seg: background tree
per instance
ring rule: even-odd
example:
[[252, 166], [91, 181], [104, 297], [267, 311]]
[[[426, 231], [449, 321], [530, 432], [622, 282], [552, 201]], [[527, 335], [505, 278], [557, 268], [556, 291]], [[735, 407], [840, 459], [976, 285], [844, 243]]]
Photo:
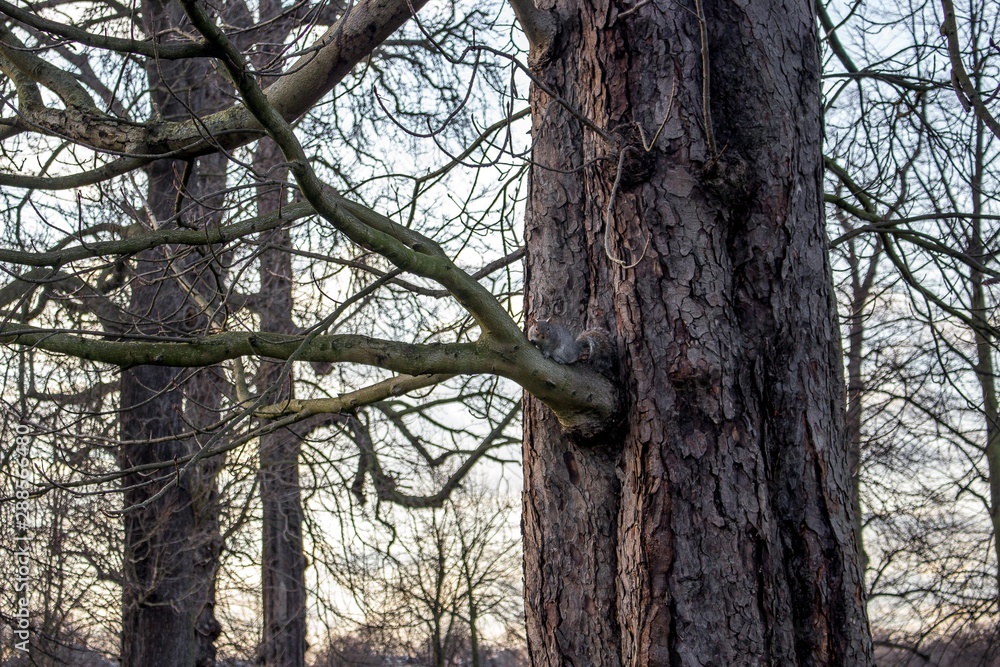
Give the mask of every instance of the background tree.
[[[850, 413], [860, 460], [860, 495], [866, 516], [871, 611], [879, 641], [899, 659], [930, 659], [961, 664], [963, 651], [988, 655], [996, 620], [997, 532], [989, 520], [996, 508], [995, 425], [995, 313], [996, 137], [990, 130], [990, 96], [996, 89], [996, 8], [989, 3], [967, 2], [956, 11], [950, 2], [909, 7], [871, 6], [855, 12], [834, 4], [819, 12], [829, 45], [827, 100], [829, 203], [839, 226], [831, 236], [848, 280]], [[969, 87], [978, 104], [969, 103]]]
[[483, 481], [475, 481], [469, 486], [455, 491], [442, 508], [420, 513], [407, 513], [392, 522], [392, 530], [375, 530], [381, 538], [361, 547], [347, 550], [337, 567], [338, 582], [348, 590], [360, 611], [358, 628], [352, 635], [331, 637], [326, 651], [330, 659], [358, 650], [360, 641], [385, 659], [402, 657], [429, 666], [483, 665], [500, 647], [495, 646], [498, 628], [515, 628], [521, 625], [519, 540], [511, 523], [513, 505], [511, 497], [496, 497], [497, 492]]

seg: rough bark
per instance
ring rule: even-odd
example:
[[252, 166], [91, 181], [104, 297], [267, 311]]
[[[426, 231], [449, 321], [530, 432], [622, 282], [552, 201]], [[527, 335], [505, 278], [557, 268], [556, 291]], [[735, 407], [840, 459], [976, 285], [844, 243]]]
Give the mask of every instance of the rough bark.
[[[538, 87], [532, 93], [534, 149], [526, 232], [528, 321], [552, 317], [572, 326], [603, 326], [615, 334], [622, 354], [620, 379], [628, 398], [628, 414], [619, 433], [582, 445], [565, 440], [546, 408], [526, 397], [524, 528], [528, 638], [534, 665], [870, 665], [871, 653], [853, 528], [841, 365], [821, 201], [821, 128], [818, 49], [811, 3], [677, 3], [655, 0], [624, 16], [605, 2], [553, 0], [562, 33], [551, 57], [537, 68], [541, 80], [610, 136], [593, 133]], [[652, 152], [643, 148], [670, 112]]]

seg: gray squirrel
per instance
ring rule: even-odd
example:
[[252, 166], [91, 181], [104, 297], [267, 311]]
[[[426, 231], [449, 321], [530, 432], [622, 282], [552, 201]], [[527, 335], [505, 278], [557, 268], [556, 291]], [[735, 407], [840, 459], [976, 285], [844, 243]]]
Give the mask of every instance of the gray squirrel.
[[567, 327], [549, 320], [540, 319], [530, 326], [527, 337], [545, 356], [561, 364], [573, 364], [579, 362], [584, 362], [599, 372], [606, 373], [613, 368], [616, 357], [616, 349], [608, 332], [600, 329], [588, 329], [575, 336]]

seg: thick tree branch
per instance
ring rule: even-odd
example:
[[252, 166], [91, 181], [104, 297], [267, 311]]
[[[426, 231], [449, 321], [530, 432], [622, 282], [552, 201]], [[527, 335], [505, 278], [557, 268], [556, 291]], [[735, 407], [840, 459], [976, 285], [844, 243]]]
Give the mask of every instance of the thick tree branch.
[[12, 62], [6, 58], [0, 52], [0, 71], [7, 76], [14, 85], [17, 97], [19, 117], [11, 120], [10, 131], [5, 133], [5, 138], [19, 133], [26, 128], [20, 117], [28, 113], [31, 109], [39, 107], [43, 104], [41, 92], [38, 83], [26, 74]]
[[965, 68], [958, 37], [958, 33], [955, 10], [952, 0], [941, 0], [944, 11], [944, 21], [941, 28], [942, 34], [946, 37], [949, 56], [952, 64], [955, 89], [959, 100], [967, 110], [970, 106], [996, 137], [1000, 139], [1000, 124], [987, 107]]
[[6, 324], [0, 327], [0, 342], [31, 347], [127, 368], [147, 364], [173, 367], [203, 367], [246, 356], [254, 356], [315, 362], [350, 362], [385, 368], [397, 372], [418, 375], [425, 373], [424, 368], [443, 373], [472, 373], [487, 372], [494, 367], [504, 369], [511, 364], [473, 343], [416, 345], [383, 340], [357, 335], [317, 335], [313, 336], [255, 332], [229, 332], [183, 339], [166, 339], [145, 337], [111, 336], [101, 333], [70, 333], [35, 327]]
[[91, 243], [43, 252], [18, 251], [0, 248], [0, 262], [28, 266], [57, 268], [72, 262], [97, 257], [133, 255], [146, 250], [169, 244], [192, 246], [212, 245], [231, 242], [290, 223], [315, 213], [308, 202], [301, 202], [284, 207], [278, 211], [247, 220], [219, 227], [194, 230], [186, 229], [175, 229], [138, 231], [136, 226], [128, 228], [127, 239]]
[[541, 10], [536, 7], [533, 0], [509, 0], [518, 22], [529, 41], [530, 52], [529, 58], [533, 65], [541, 62], [550, 57], [559, 29], [558, 21], [553, 13]]
[[513, 380], [551, 407], [566, 430], [588, 437], [609, 426], [616, 417], [619, 406], [617, 390], [608, 380], [582, 364], [561, 365], [547, 359], [525, 339], [522, 345], [504, 346], [500, 352], [483, 339], [476, 343], [432, 344], [416, 345], [356, 335], [324, 335], [308, 336], [251, 332], [230, 332], [176, 341], [138, 339], [122, 336], [89, 335], [7, 324], [0, 326], [0, 343], [33, 347], [51, 352], [124, 367], [146, 364], [179, 367], [203, 367], [246, 356], [286, 359], [293, 357], [303, 362], [355, 363], [382, 368], [407, 375], [450, 374], [496, 374]]
[[[231, 150], [261, 137], [261, 126], [246, 106], [235, 106], [200, 119], [142, 125], [102, 122], [99, 133], [82, 119], [54, 112], [33, 120], [39, 127], [57, 136], [77, 139], [93, 148], [131, 156], [88, 172], [53, 178], [14, 174], [0, 174], [0, 184], [11, 187], [61, 189], [90, 185], [139, 168], [158, 158], [189, 159], [220, 150]], [[361, 0], [328, 29], [317, 45], [291, 63], [286, 74], [269, 87], [266, 94], [267, 103], [287, 121], [295, 120], [307, 112], [358, 64], [410, 18], [428, 0]]]
[[67, 108], [85, 109], [94, 112], [99, 113], [93, 99], [72, 75], [33, 54], [12, 32], [4, 23], [0, 21], [0, 54], [29, 78], [53, 92], [63, 101]]

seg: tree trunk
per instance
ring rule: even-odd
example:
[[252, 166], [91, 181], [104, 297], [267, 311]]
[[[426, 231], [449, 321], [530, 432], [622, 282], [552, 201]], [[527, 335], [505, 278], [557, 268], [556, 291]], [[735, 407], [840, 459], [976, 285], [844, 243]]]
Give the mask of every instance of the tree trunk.
[[[198, 650], [195, 636], [196, 611], [191, 603], [196, 584], [194, 577], [193, 556], [189, 541], [195, 526], [190, 487], [181, 479], [163, 497], [139, 510], [125, 514], [125, 548], [121, 663], [123, 667], [164, 666], [190, 667], [195, 664]], [[177, 379], [178, 372], [173, 369], [144, 366], [124, 371], [122, 379], [122, 439], [137, 443], [122, 445], [121, 462], [122, 468], [171, 460], [188, 454], [186, 443], [171, 437], [180, 432], [181, 394], [178, 390], [168, 391]], [[131, 474], [124, 478], [125, 506], [133, 506], [148, 500], [162, 488], [163, 478], [151, 483], [145, 474]], [[160, 294], [158, 304], [168, 305]]]
[[[971, 317], [979, 326], [973, 330], [977, 354], [974, 369], [980, 386], [985, 422], [985, 446], [990, 492], [990, 505], [989, 510], [992, 528], [994, 552], [998, 565], [996, 576], [998, 584], [998, 598], [1000, 598], [1000, 402], [998, 398], [994, 358], [995, 341], [990, 328], [990, 311], [987, 305], [984, 273], [975, 267], [970, 270]], [[974, 165], [970, 185], [972, 204], [972, 226], [968, 256], [977, 261], [982, 261], [986, 258], [981, 215], [983, 206], [982, 185], [985, 160], [985, 138], [986, 128], [981, 118], [975, 121]]]
[[[305, 663], [306, 639], [305, 589], [304, 576], [305, 563], [302, 541], [302, 519], [298, 467], [301, 440], [294, 432], [280, 431], [262, 437], [260, 448], [261, 457], [260, 488], [263, 510], [262, 582], [264, 622], [262, 642], [258, 654], [258, 664], [285, 667], [302, 667]], [[278, 400], [289, 398], [291, 393], [286, 386], [281, 393], [275, 394]]]
[[864, 339], [864, 308], [867, 302], [867, 293], [862, 293], [855, 287], [852, 296], [852, 304], [859, 306], [854, 308], [849, 326], [848, 339], [848, 347], [845, 352], [847, 364], [847, 414], [846, 431], [849, 448], [848, 462], [851, 473], [850, 495], [854, 516], [854, 530], [856, 535], [860, 566], [863, 574], [867, 569], [868, 559], [864, 546], [861, 502], [860, 471], [863, 434], [862, 429], [863, 403], [865, 385], [862, 370]]
[[[192, 491], [194, 526], [191, 545], [196, 586], [194, 603], [196, 612], [195, 630], [198, 647], [196, 664], [202, 667], [214, 667], [216, 654], [215, 643], [223, 628], [215, 616], [216, 584], [224, 544], [220, 528], [221, 500], [216, 481], [219, 472], [225, 464], [226, 456], [218, 455], [202, 459], [190, 472], [190, 484]], [[218, 433], [209, 425], [216, 424], [222, 411], [223, 397], [231, 390], [224, 375], [218, 367], [211, 367], [200, 371], [185, 384], [186, 424], [198, 429], [194, 444], [196, 452], [207, 446], [218, 446], [220, 442], [212, 440]]]
[[[215, 617], [215, 582], [221, 549], [215, 476], [221, 464], [219, 459], [206, 459], [182, 476], [179, 468], [128, 474], [123, 480], [125, 507], [137, 508], [126, 513], [121, 662], [123, 667], [209, 667], [215, 664], [215, 641], [221, 628]], [[171, 368], [140, 366], [123, 371], [120, 412], [122, 445], [119, 461], [122, 468], [175, 461], [195, 452], [202, 443], [186, 434], [194, 428], [216, 421], [221, 379], [213, 367], [194, 374]], [[145, 252], [137, 263], [130, 301], [134, 332], [150, 335], [165, 335], [206, 330], [205, 310], [188, 292], [193, 287], [211, 303], [221, 289], [202, 256], [191, 260], [173, 256], [168, 247]], [[217, 221], [220, 201], [213, 195], [225, 186], [225, 157], [214, 154], [191, 163], [160, 159], [148, 168], [148, 223], [161, 227], [174, 227], [181, 216], [189, 226], [205, 226]], [[207, 61], [156, 61], [148, 69], [153, 105], [164, 119], [173, 120], [222, 108], [227, 100], [220, 81], [206, 86], [206, 78], [212, 78]], [[149, 34], [164, 34], [183, 25], [183, 12], [177, 3], [148, 0], [143, 3], [143, 14]], [[160, 498], [153, 499], [168, 483], [170, 487]], [[176, 278], [183, 273], [185, 285]]]
[[[303, 667], [305, 663], [306, 639], [306, 602], [302, 529], [303, 515], [298, 467], [302, 438], [293, 430], [281, 430], [260, 437], [260, 490], [263, 516], [262, 549], [263, 637], [258, 652], [258, 663], [270, 667]], [[292, 267], [290, 254], [280, 249], [290, 245], [290, 232], [284, 227], [269, 233], [262, 241], [278, 249], [263, 251], [260, 257], [261, 292], [259, 312], [262, 332], [286, 332], [295, 330], [292, 315]], [[273, 181], [284, 181], [286, 170], [272, 170], [285, 159], [273, 141], [266, 139], [260, 142], [255, 157], [255, 170], [261, 174], [271, 174], [272, 181], [259, 187], [257, 198], [259, 215], [275, 211], [281, 206], [287, 190]], [[267, 402], [274, 403], [293, 399], [293, 370], [283, 364], [264, 361], [256, 381], [259, 392], [271, 391]]]
[[[589, 130], [537, 86], [532, 93], [534, 161], [526, 222], [528, 319], [554, 318], [574, 327], [603, 326], [612, 332], [622, 353], [620, 378], [629, 405], [620, 432], [584, 445], [566, 441], [545, 406], [526, 397], [524, 526], [527, 629], [533, 665], [871, 665], [872, 659], [853, 526], [841, 363], [822, 211], [821, 121], [818, 49], [811, 2], [746, 5], [696, 1], [690, 6], [657, 0], [621, 17], [613, 4], [554, 0], [562, 34], [536, 71], [544, 83], [611, 136]], [[651, 153], [644, 149], [667, 119]]]
[[850, 304], [851, 310], [848, 325], [847, 348], [845, 352], [847, 376], [847, 398], [846, 425], [849, 450], [848, 461], [851, 478], [850, 494], [854, 517], [854, 527], [861, 570], [864, 574], [868, 567], [868, 556], [864, 546], [860, 478], [863, 438], [863, 424], [864, 402], [867, 389], [862, 367], [865, 346], [866, 320], [881, 251], [881, 243], [876, 242], [874, 251], [862, 268], [861, 258], [857, 255], [851, 239], [848, 257], [851, 291]]
[[[125, 514], [125, 585], [123, 592], [122, 666], [215, 665], [214, 641], [221, 629], [214, 615], [214, 588], [221, 548], [215, 475], [222, 461], [206, 458], [184, 475], [176, 476], [179, 468], [127, 475], [123, 481], [125, 507], [142, 506]], [[192, 378], [173, 368], [141, 366], [123, 371], [121, 399], [121, 468], [168, 462], [193, 454], [201, 444], [185, 432], [212, 419], [211, 411], [199, 419], [192, 404], [200, 406], [197, 412], [205, 411], [219, 395], [218, 380], [211, 377], [214, 369], [204, 369]], [[150, 335], [174, 334], [194, 323], [177, 319], [196, 311], [172, 276], [174, 271], [182, 270], [166, 258], [146, 257], [138, 263], [131, 299], [131, 312], [136, 313], [136, 331]], [[169, 163], [155, 163], [151, 169], [151, 208], [155, 214], [169, 192], [162, 179], [172, 180], [174, 173]], [[169, 482], [174, 486], [156, 501], [151, 499]]]

